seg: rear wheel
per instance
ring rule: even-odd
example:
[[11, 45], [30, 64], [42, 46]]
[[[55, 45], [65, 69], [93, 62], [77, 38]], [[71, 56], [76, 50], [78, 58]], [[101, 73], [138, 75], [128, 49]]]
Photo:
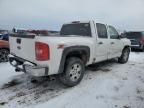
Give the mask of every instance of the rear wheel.
[[59, 75], [59, 78], [60, 80], [64, 85], [72, 87], [73, 86], [77, 85], [82, 79], [84, 74], [85, 68], [84, 64], [82, 60], [76, 57], [70, 57], [72, 58], [68, 58], [66, 61], [65, 68], [63, 73]]
[[127, 62], [129, 58], [130, 49], [129, 48], [125, 48], [122, 53], [121, 57], [119, 59], [118, 57], [118, 62], [123, 64]]
[[6, 49], [0, 49], [0, 62], [7, 62], [8, 61], [8, 57], [9, 51]]

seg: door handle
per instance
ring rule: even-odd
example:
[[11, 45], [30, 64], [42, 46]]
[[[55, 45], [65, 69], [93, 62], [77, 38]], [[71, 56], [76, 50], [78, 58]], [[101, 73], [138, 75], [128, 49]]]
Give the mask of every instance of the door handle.
[[113, 42], [111, 42], [111, 44], [116, 44]]
[[103, 44], [103, 42], [99, 42], [98, 44]]

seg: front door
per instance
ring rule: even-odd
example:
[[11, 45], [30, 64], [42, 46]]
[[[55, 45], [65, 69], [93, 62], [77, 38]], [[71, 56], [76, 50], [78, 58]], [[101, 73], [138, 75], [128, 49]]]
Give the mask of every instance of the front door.
[[110, 41], [109, 42], [110, 48], [108, 56], [109, 59], [117, 57], [121, 57], [120, 56], [122, 52], [123, 47], [123, 43], [119, 37], [119, 35], [115, 28], [111, 26], [108, 26], [108, 32], [110, 39], [109, 38]]

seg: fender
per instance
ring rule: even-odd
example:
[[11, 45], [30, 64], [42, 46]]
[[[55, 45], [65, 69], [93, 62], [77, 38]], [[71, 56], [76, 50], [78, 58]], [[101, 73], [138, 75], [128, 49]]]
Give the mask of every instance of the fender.
[[85, 51], [86, 52], [87, 60], [88, 63], [90, 56], [90, 48], [87, 46], [69, 46], [71, 47], [66, 47], [63, 51], [61, 59], [59, 68], [58, 73], [62, 73], [63, 72], [66, 59], [67, 55], [75, 51]]

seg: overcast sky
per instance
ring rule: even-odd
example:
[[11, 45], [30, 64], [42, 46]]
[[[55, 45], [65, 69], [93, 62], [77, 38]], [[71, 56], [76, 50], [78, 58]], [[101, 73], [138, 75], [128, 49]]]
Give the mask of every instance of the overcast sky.
[[98, 22], [106, 23], [112, 25], [113, 25], [117, 28], [122, 30], [126, 29], [127, 30], [144, 30], [144, 0], [0, 0], [0, 28], [10, 29], [13, 27], [23, 28], [30, 29], [30, 28], [37, 29], [44, 29], [59, 30], [61, 26], [63, 23], [72, 21], [77, 20], [94, 20]]

